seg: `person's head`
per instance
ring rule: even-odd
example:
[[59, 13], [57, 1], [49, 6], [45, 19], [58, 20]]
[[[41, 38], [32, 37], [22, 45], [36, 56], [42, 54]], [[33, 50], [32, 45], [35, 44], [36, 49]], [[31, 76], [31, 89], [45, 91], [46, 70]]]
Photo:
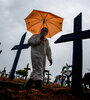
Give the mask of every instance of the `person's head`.
[[44, 26], [41, 30], [40, 35], [46, 36], [48, 33], [48, 29], [45, 27]]

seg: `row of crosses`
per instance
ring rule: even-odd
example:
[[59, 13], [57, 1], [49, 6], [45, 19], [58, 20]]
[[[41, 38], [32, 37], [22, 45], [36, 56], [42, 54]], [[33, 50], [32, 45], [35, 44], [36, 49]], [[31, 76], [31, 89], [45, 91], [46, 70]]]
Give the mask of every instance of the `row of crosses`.
[[[90, 30], [82, 31], [82, 13], [80, 13], [74, 20], [74, 33], [69, 34], [61, 36], [60, 38], [55, 41], [55, 43], [67, 42], [72, 41], [73, 41], [73, 53], [72, 68], [72, 81], [71, 90], [73, 94], [77, 94], [75, 93], [80, 94], [82, 91], [82, 57], [83, 59], [82, 54], [82, 39], [86, 39], [90, 38]], [[13, 64], [9, 78], [12, 79], [14, 78], [14, 76], [16, 68], [20, 55], [22, 49], [26, 49], [31, 45], [27, 44], [23, 44], [26, 36], [26, 32], [22, 37], [19, 45], [14, 46], [12, 49], [13, 50], [18, 50]]]

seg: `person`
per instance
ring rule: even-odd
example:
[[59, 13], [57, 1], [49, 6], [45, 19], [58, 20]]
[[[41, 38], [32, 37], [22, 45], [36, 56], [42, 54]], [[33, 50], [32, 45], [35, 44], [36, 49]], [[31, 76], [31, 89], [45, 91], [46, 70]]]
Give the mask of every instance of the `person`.
[[1, 76], [2, 77], [6, 76], [6, 67], [4, 67], [4, 71], [3, 69]]
[[50, 63], [50, 67], [52, 64], [52, 57], [51, 48], [50, 48], [48, 39], [45, 37], [48, 33], [48, 30], [45, 26], [43, 29], [42, 27], [40, 34], [35, 34], [32, 36], [31, 37], [28, 41], [29, 44], [31, 44], [31, 54], [32, 68], [32, 72], [30, 78], [27, 83], [25, 87], [28, 88], [32, 86], [33, 82], [35, 82], [35, 88], [37, 89], [41, 89], [42, 87], [43, 73], [45, 69], [46, 59], [46, 55]]

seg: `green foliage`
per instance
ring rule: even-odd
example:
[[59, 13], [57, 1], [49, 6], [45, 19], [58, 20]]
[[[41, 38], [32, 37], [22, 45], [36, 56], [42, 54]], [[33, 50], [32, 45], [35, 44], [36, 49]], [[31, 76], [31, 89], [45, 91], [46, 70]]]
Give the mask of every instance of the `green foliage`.
[[20, 75], [24, 77], [28, 76], [28, 74], [26, 70], [18, 70], [17, 69], [16, 74]]

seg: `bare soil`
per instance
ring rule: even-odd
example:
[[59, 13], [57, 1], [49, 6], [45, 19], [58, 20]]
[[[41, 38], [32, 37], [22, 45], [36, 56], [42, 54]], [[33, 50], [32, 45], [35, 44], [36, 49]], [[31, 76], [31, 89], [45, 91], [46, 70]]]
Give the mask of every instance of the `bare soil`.
[[[23, 88], [24, 86], [23, 87], [22, 83], [25, 84], [26, 82], [27, 81], [18, 79], [10, 80], [9, 78], [5, 78], [1, 77], [0, 80], [0, 100], [90, 100], [90, 90], [88, 89], [84, 89], [85, 93], [81, 94], [82, 95], [76, 96], [72, 95], [70, 91], [70, 88], [66, 87], [66, 88], [64, 87], [60, 87], [59, 85], [53, 84], [45, 85], [44, 84], [43, 89], [39, 90], [34, 89], [34, 87], [31, 87], [33, 88], [27, 90]], [[20, 84], [20, 85], [17, 84], [21, 83]]]

